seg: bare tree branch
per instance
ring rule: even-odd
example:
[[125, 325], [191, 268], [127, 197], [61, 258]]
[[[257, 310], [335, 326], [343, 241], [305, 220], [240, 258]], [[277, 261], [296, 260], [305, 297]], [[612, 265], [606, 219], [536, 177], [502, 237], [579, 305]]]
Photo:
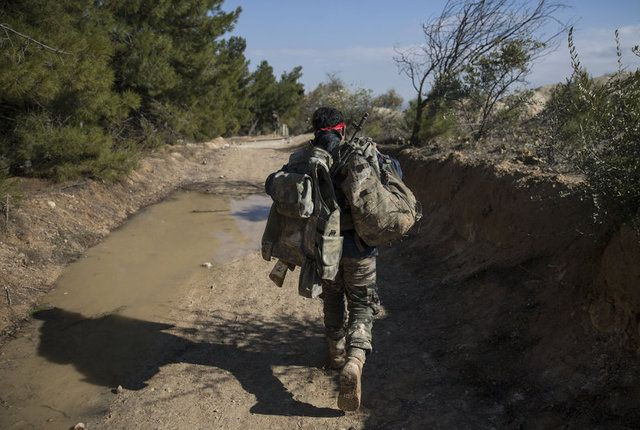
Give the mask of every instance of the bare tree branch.
[[[411, 81], [417, 96], [417, 109], [411, 142], [416, 145], [423, 108], [437, 95], [432, 92], [436, 83], [441, 84], [458, 75], [470, 64], [498, 49], [504, 44], [515, 40], [535, 42], [540, 48], [531, 60], [553, 49], [557, 38], [567, 27], [554, 16], [565, 6], [552, 0], [537, 0], [532, 6], [530, 1], [522, 0], [448, 0], [440, 14], [422, 25], [424, 43], [418, 48], [396, 49], [395, 61], [401, 73], [406, 75]], [[559, 29], [550, 34], [546, 34], [549, 24], [558, 23]], [[438, 97], [447, 97], [446, 88]]]
[[[23, 38], [30, 42], [34, 43], [39, 46], [43, 48], [58, 54], [71, 55], [71, 53], [65, 51], [45, 44], [27, 35], [17, 31], [10, 27], [6, 24], [0, 22], [0, 28], [2, 28], [8, 36], [8, 32], [14, 33], [18, 36]], [[10, 37], [7, 38], [10, 40]]]

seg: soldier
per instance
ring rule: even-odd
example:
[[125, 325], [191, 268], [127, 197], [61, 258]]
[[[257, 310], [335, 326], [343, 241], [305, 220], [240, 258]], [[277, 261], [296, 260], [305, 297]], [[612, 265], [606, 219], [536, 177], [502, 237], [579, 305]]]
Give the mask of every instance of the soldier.
[[373, 317], [380, 308], [376, 285], [376, 246], [402, 238], [421, 216], [421, 209], [413, 194], [402, 182], [402, 174], [398, 161], [378, 151], [374, 142], [366, 138], [354, 139], [367, 115], [356, 126], [351, 141], [345, 141], [346, 129], [343, 114], [334, 108], [323, 107], [316, 110], [311, 118], [315, 136], [310, 144], [292, 153], [287, 164], [267, 178], [264, 191], [274, 199], [262, 240], [262, 255], [265, 260], [279, 259], [269, 277], [282, 287], [286, 272], [296, 266], [301, 266], [298, 293], [304, 297], [315, 298], [322, 292], [325, 330], [331, 367], [341, 370], [338, 406], [345, 411], [358, 410], [361, 398], [361, 376], [366, 357], [372, 351], [371, 336]]
[[[325, 281], [322, 294], [325, 326], [331, 368], [341, 369], [338, 403], [339, 408], [346, 411], [353, 411], [359, 409], [361, 397], [361, 376], [366, 357], [372, 350], [371, 335], [374, 311], [378, 309], [379, 302], [376, 287], [376, 263], [377, 249], [368, 245], [360, 239], [351, 219], [349, 207], [343, 188], [344, 171], [337, 171], [333, 179], [333, 184], [341, 211], [340, 226], [344, 238], [342, 257], [338, 274], [334, 281]], [[315, 111], [312, 117], [315, 138], [312, 144], [328, 151], [337, 163], [340, 145], [345, 142], [346, 128], [343, 113], [331, 107], [321, 107]]]

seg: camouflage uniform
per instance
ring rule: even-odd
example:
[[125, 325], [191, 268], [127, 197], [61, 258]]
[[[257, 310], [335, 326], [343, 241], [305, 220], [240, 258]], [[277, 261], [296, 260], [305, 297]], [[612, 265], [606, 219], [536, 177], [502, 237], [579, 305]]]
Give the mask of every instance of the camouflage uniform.
[[[336, 195], [337, 201], [341, 209], [341, 233], [344, 239], [343, 251], [339, 271], [334, 281], [323, 281], [323, 293], [324, 321], [327, 338], [336, 341], [346, 337], [346, 350], [357, 348], [367, 353], [372, 350], [371, 335], [373, 316], [373, 311], [379, 301], [376, 289], [376, 261], [377, 249], [367, 245], [358, 238], [351, 220], [349, 205], [342, 188], [346, 172], [337, 172], [333, 179], [333, 184]], [[333, 135], [325, 136], [325, 142], [314, 142], [336, 157], [340, 139]]]
[[[376, 256], [361, 258], [341, 258], [340, 269], [335, 281], [325, 282], [323, 290], [324, 323], [327, 337], [333, 340], [338, 340], [346, 336], [347, 348], [359, 348], [368, 353], [372, 350], [371, 337], [374, 309], [378, 302], [376, 287]], [[348, 308], [348, 321], [346, 312]], [[345, 307], [345, 295], [347, 303]]]

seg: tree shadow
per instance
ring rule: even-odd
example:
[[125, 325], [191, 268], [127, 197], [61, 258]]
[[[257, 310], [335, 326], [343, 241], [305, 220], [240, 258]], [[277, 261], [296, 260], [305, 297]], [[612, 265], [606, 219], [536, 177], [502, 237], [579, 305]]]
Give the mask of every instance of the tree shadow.
[[[319, 331], [311, 329], [302, 322], [286, 318], [282, 320], [265, 322], [250, 320], [251, 316], [233, 315], [213, 317], [209, 320], [203, 314], [203, 329], [180, 329], [173, 325], [153, 322], [112, 314], [91, 318], [58, 308], [53, 308], [35, 313], [34, 318], [43, 321], [40, 331], [39, 355], [54, 363], [71, 364], [92, 384], [108, 387], [122, 386], [130, 390], [139, 390], [145, 387], [149, 379], [158, 373], [162, 366], [174, 363], [185, 363], [216, 367], [230, 372], [245, 390], [256, 397], [256, 403], [249, 411], [256, 414], [294, 416], [335, 417], [343, 415], [339, 410], [318, 407], [294, 399], [292, 394], [272, 372], [271, 366], [284, 365], [308, 366], [314, 357], [323, 356], [318, 350], [322, 343], [318, 336], [308, 334]], [[291, 353], [293, 341], [303, 353]]]

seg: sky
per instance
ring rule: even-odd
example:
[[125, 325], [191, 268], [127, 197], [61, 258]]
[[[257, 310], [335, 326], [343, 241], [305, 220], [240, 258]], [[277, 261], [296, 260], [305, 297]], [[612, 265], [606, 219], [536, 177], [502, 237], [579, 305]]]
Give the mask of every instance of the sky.
[[[444, 0], [245, 0], [225, 0], [222, 8], [229, 11], [241, 6], [242, 13], [232, 34], [244, 37], [247, 42], [247, 53], [252, 69], [263, 60], [268, 60], [278, 75], [299, 65], [303, 67], [302, 81], [309, 92], [319, 83], [326, 80], [327, 74], [337, 74], [349, 85], [372, 89], [377, 95], [394, 87], [406, 100], [416, 97], [408, 77], [400, 74], [393, 60], [394, 49], [418, 45], [423, 41], [421, 25], [442, 10]], [[563, 2], [568, 6], [559, 18], [574, 23], [574, 38], [581, 62], [595, 76], [616, 71], [614, 29], [619, 28], [623, 55], [623, 64], [630, 69], [640, 68], [640, 59], [630, 52], [631, 47], [640, 43], [640, 0], [570, 0]], [[571, 74], [570, 60], [565, 35], [559, 48], [535, 64], [529, 79], [531, 87], [563, 81]]]

